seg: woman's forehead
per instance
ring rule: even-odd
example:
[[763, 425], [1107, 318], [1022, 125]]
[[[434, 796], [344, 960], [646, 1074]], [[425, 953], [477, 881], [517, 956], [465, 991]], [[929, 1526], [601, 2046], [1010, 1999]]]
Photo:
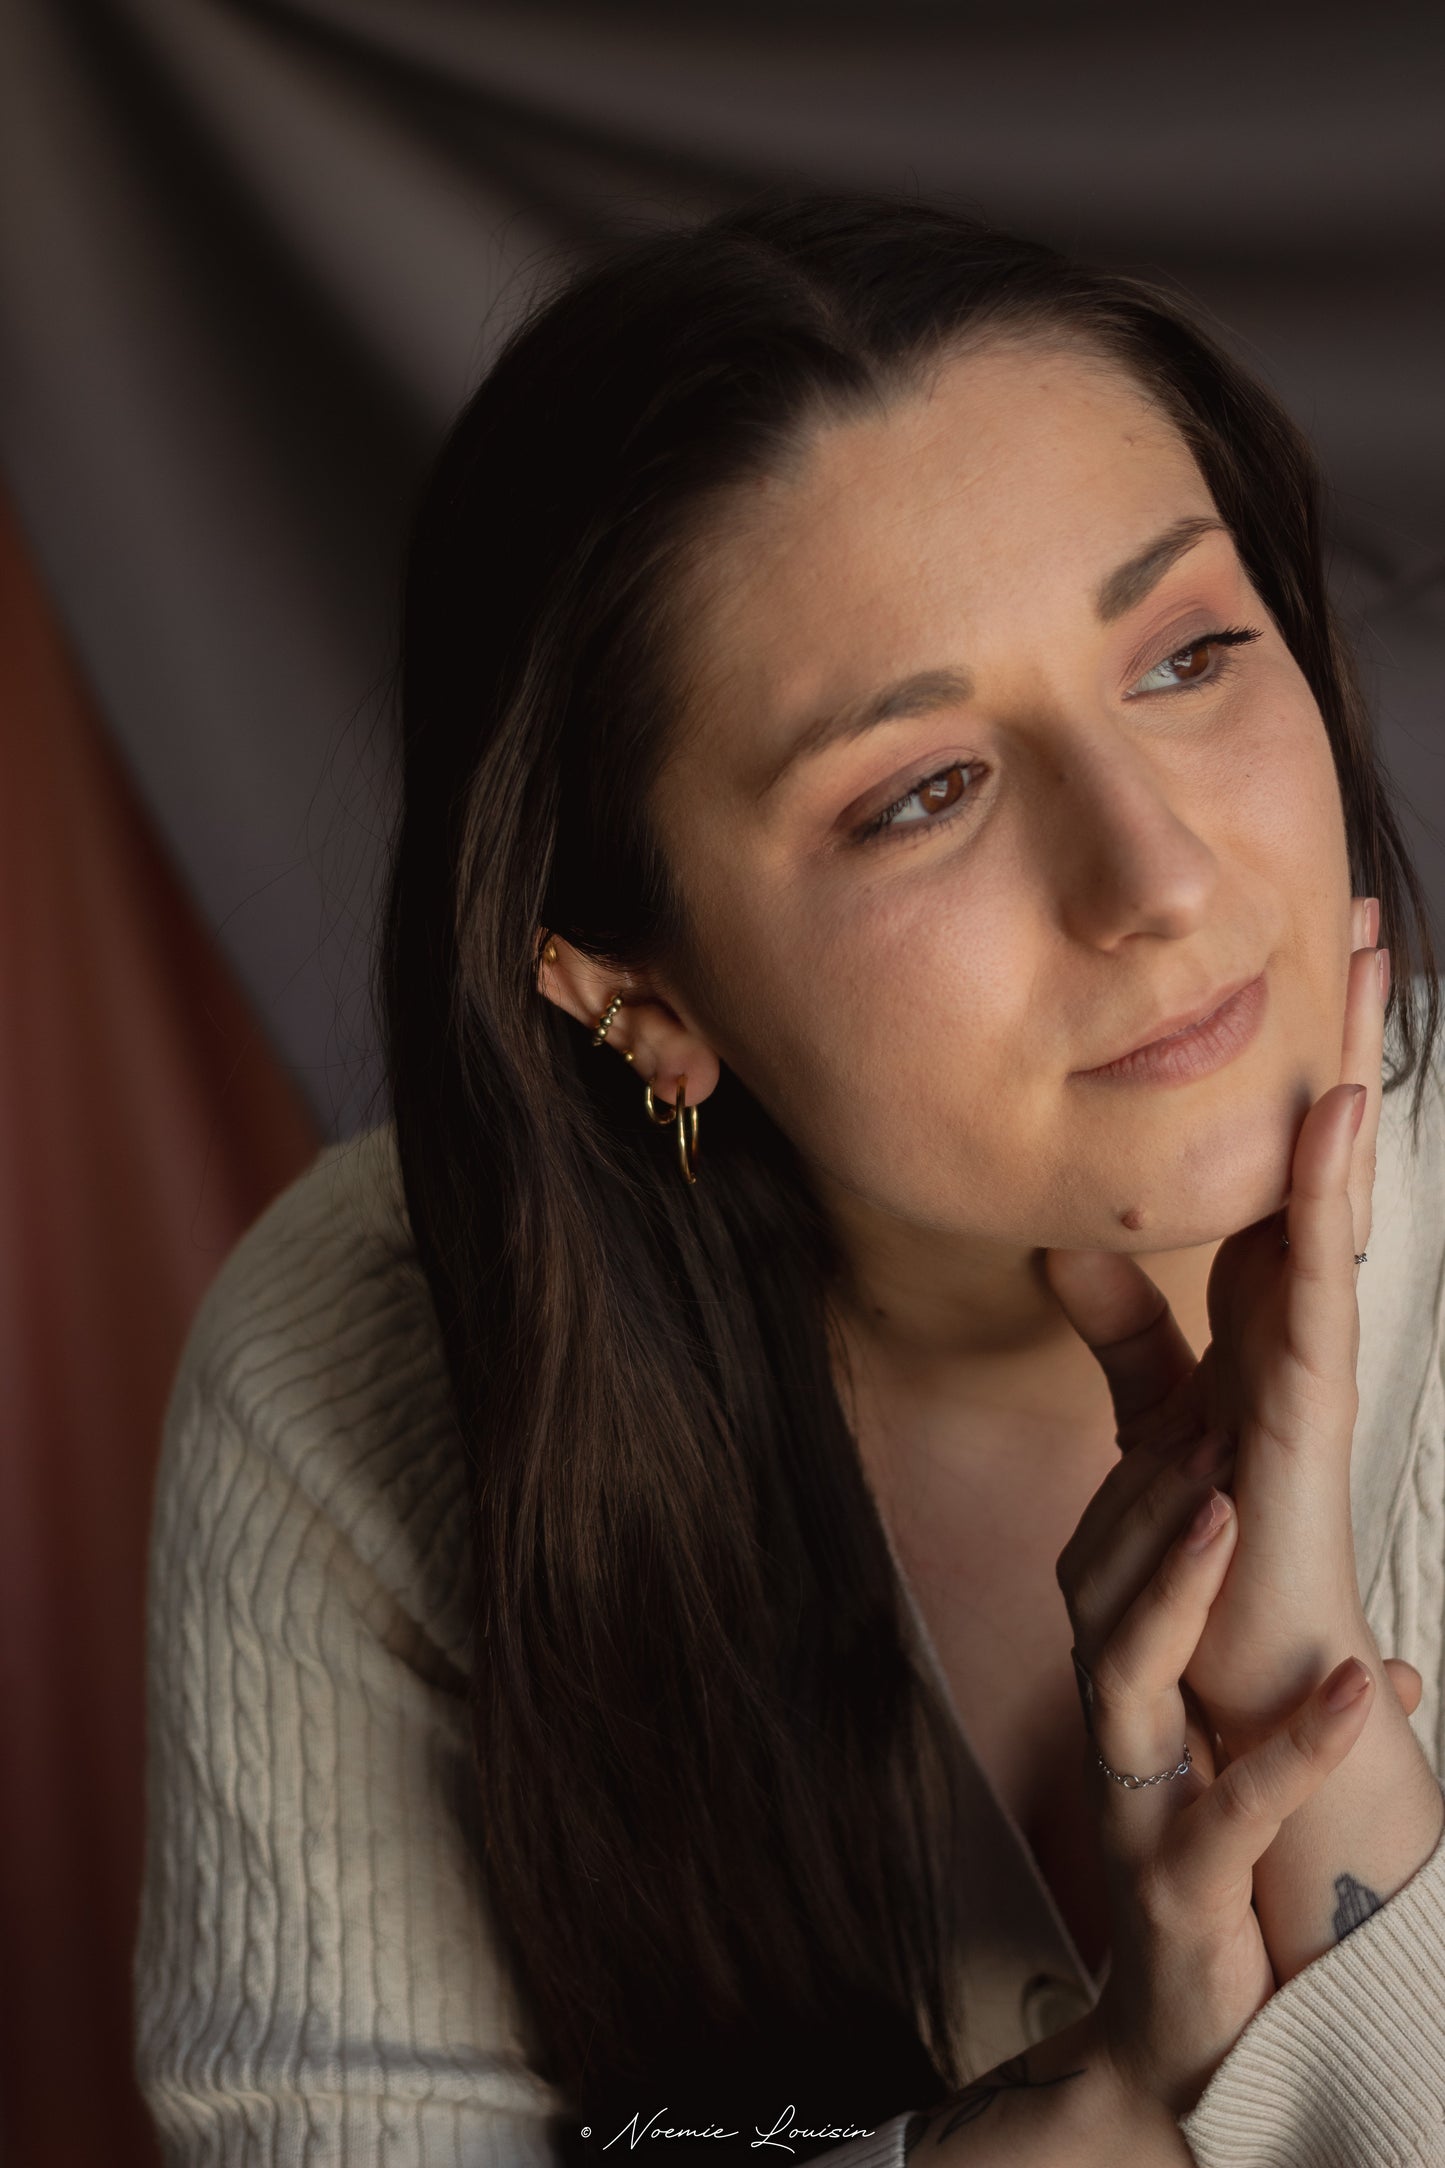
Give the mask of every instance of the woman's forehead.
[[820, 430], [791, 474], [753, 482], [699, 554], [686, 634], [696, 695], [724, 697], [728, 713], [790, 713], [863, 667], [907, 668], [912, 642], [930, 635], [941, 612], [986, 637], [991, 618], [1092, 608], [1102, 580], [1176, 521], [1217, 516], [1205, 481], [1175, 424], [1132, 377], [1092, 356], [1026, 349], [969, 355], [944, 369], [922, 395], [905, 395], [885, 412], [851, 418]]
[[1195, 467], [1189, 448], [1169, 415], [1129, 374], [1090, 357], [1024, 349], [968, 356], [952, 364], [924, 393], [900, 396], [884, 411], [852, 416], [815, 431], [805, 458], [788, 475], [749, 495], [743, 527], [747, 559], [797, 554], [801, 546], [818, 559], [862, 548], [879, 555], [891, 541], [905, 550], [923, 533], [945, 529], [957, 543], [996, 538], [1009, 527], [1038, 519], [1086, 522], [1094, 509], [1173, 487]]

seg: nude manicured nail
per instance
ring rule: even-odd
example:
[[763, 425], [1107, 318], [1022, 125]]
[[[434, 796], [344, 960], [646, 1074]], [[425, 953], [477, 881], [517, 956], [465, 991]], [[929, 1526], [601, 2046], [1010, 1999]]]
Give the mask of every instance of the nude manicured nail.
[[1228, 1518], [1229, 1508], [1224, 1496], [1216, 1490], [1212, 1490], [1209, 1496], [1201, 1505], [1190, 1523], [1185, 1539], [1185, 1549], [1191, 1552], [1201, 1552], [1220, 1533]]
[[1365, 900], [1365, 932], [1364, 945], [1375, 946], [1378, 940], [1380, 907], [1378, 898], [1371, 897]]
[[1378, 949], [1376, 965], [1380, 997], [1382, 1004], [1387, 1000], [1390, 986], [1391, 970], [1389, 948]]
[[1348, 1660], [1341, 1674], [1327, 1690], [1324, 1698], [1326, 1707], [1336, 1711], [1347, 1706], [1360, 1695], [1371, 1682], [1371, 1672], [1357, 1657]]

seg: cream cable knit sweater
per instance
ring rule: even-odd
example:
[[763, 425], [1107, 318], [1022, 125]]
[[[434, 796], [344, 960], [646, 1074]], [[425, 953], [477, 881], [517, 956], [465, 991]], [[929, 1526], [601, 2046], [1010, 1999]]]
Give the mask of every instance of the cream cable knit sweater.
[[[239, 1242], [199, 1309], [173, 1388], [154, 1501], [148, 1625], [148, 1842], [136, 1975], [138, 2073], [172, 2168], [345, 2164], [345, 2168], [520, 2168], [549, 2161], [542, 2120], [555, 2100], [520, 2060], [509, 1984], [495, 1954], [477, 1862], [465, 1686], [470, 1658], [466, 1509], [434, 1316], [409, 1240], [391, 1129], [323, 1153]], [[1181, 2125], [1202, 2168], [1445, 2168], [1445, 1844], [1400, 1892], [1271, 1998]], [[1380, 1647], [1419, 1666], [1425, 1686], [1413, 1729], [1445, 1779], [1445, 1285], [1445, 1092], [1438, 1066], [1417, 1160], [1409, 1159], [1398, 1096], [1385, 1102], [1369, 1263], [1361, 1277], [1361, 1414], [1351, 1472], [1360, 1584]], [[976, 1811], [961, 1869], [978, 1889], [979, 1945], [967, 1982], [980, 2070], [1072, 2020], [1097, 1994], [1025, 1842], [959, 1735]], [[826, 2154], [831, 2168], [900, 2168], [907, 2108]]]

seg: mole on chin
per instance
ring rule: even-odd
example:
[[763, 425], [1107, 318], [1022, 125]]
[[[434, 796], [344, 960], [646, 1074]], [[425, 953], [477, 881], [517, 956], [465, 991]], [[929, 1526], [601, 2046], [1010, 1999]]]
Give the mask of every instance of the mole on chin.
[[1140, 1207], [1131, 1207], [1120, 1214], [1121, 1225], [1136, 1231], [1144, 1226], [1146, 1218], [1145, 1210]]

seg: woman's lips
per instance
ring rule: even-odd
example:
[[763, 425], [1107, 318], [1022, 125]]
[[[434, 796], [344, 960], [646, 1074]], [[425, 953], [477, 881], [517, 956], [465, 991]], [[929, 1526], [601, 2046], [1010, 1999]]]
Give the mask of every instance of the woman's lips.
[[1165, 1084], [1191, 1081], [1224, 1066], [1244, 1050], [1257, 1033], [1267, 1002], [1266, 978], [1262, 972], [1199, 1023], [1155, 1041], [1101, 1067], [1073, 1072], [1074, 1077], [1095, 1081]]

